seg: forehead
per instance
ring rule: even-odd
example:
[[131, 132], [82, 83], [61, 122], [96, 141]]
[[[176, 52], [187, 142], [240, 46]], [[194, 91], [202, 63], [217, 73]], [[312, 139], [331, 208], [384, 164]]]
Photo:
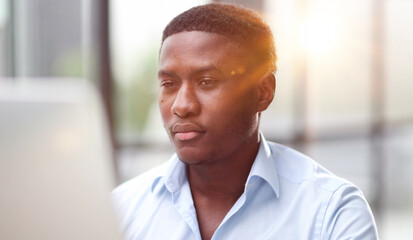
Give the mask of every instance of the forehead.
[[197, 31], [191, 31], [189, 32], [182, 32], [170, 36], [164, 41], [160, 51], [159, 64], [160, 70], [164, 70], [177, 68], [181, 69], [188, 68], [201, 68], [207, 66], [212, 65], [224, 71], [236, 68], [245, 68], [246, 62], [246, 52], [243, 46], [228, 37], [219, 34]]

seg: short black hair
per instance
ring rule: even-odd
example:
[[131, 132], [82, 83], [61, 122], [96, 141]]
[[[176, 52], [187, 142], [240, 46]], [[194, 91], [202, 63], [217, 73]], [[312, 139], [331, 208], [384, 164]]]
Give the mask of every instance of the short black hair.
[[254, 59], [255, 64], [264, 64], [267, 71], [276, 72], [276, 54], [273, 35], [270, 28], [257, 13], [249, 9], [237, 5], [217, 3], [211, 3], [194, 7], [176, 16], [166, 27], [163, 32], [162, 43], [170, 36], [174, 34], [186, 31], [200, 31], [220, 34], [230, 38], [243, 45], [249, 50], [252, 55], [250, 59]]

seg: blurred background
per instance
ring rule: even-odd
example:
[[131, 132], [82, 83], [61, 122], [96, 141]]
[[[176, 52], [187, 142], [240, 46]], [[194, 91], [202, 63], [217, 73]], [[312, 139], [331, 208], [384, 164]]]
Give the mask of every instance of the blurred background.
[[[285, 144], [304, 152], [338, 175], [348, 179], [361, 188], [372, 207], [382, 239], [409, 239], [413, 234], [413, 115], [413, 45], [413, 0], [228, 0], [251, 8], [261, 13], [273, 29], [278, 55], [277, 89], [275, 100], [263, 116], [261, 128], [267, 139]], [[167, 160], [174, 151], [162, 126], [156, 100], [157, 90], [157, 55], [160, 47], [162, 30], [173, 17], [190, 7], [209, 2], [205, 0], [186, 0], [178, 1], [156, 0], [149, 1], [67, 0], [0, 0], [0, 77], [78, 77], [88, 79], [100, 90], [109, 121], [119, 184], [150, 168]]]

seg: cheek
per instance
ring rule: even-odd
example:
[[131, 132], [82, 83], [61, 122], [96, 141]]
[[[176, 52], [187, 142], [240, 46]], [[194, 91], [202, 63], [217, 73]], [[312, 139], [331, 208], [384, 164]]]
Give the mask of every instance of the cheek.
[[223, 99], [218, 102], [215, 106], [210, 106], [211, 110], [215, 113], [214, 121], [218, 121], [223, 123], [223, 127], [236, 132], [243, 131], [250, 132], [249, 128], [255, 128], [256, 124], [256, 118], [257, 114], [255, 101], [256, 101], [253, 95], [248, 93], [241, 95], [232, 95], [232, 97]]
[[207, 104], [202, 104], [207, 107], [213, 111], [220, 113], [224, 115], [246, 115], [254, 113], [256, 110], [256, 98], [249, 92], [244, 92], [242, 93], [238, 91], [228, 91], [222, 94], [218, 94], [212, 97], [208, 96]]
[[256, 113], [253, 106], [254, 106], [251, 101], [243, 101], [240, 99], [227, 99], [223, 100], [219, 100], [205, 104], [203, 108], [204, 116], [208, 118], [211, 122], [215, 123], [216, 127], [228, 128], [229, 129], [233, 127], [238, 128], [241, 124], [245, 127], [251, 124], [251, 120], [252, 122]]
[[158, 104], [162, 119], [164, 120], [167, 119], [171, 112], [170, 109], [170, 107], [167, 100], [163, 98], [159, 98], [158, 103]]
[[161, 108], [165, 106], [165, 100], [162, 98], [161, 97], [158, 101], [159, 108]]

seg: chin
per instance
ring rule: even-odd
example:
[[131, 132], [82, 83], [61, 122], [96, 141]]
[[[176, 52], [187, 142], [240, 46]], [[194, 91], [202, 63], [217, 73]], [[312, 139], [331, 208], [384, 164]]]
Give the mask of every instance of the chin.
[[204, 152], [199, 151], [199, 149], [187, 148], [183, 149], [177, 149], [176, 152], [180, 160], [186, 164], [191, 165], [196, 165], [205, 163], [212, 159], [211, 154], [208, 154]]

